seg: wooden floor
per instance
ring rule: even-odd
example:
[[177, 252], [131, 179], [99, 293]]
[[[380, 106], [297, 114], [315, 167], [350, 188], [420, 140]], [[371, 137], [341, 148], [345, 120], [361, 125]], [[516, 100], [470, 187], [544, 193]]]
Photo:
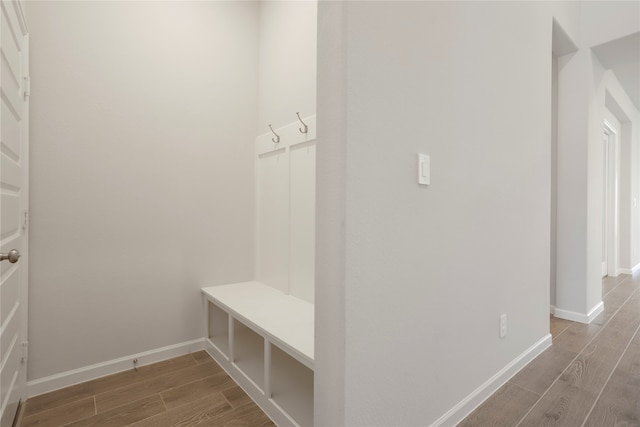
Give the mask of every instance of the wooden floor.
[[124, 426], [147, 427], [180, 426], [245, 426], [258, 427], [275, 425], [210, 357], [206, 352], [202, 351], [161, 362], [98, 379], [28, 399], [19, 426]]
[[[530, 363], [458, 426], [578, 426], [583, 427], [608, 426], [623, 427], [640, 426], [640, 277], [621, 276], [603, 281], [604, 312], [588, 325], [551, 317], [553, 345]], [[102, 378], [29, 399], [19, 426], [135, 426], [139, 427], [188, 426], [274, 426], [272, 422], [206, 353], [202, 351], [144, 367]]]
[[625, 427], [640, 427], [640, 276], [623, 275], [616, 278], [606, 278], [603, 282], [604, 312], [588, 325], [551, 317], [552, 346], [535, 359], [464, 420], [458, 426], [543, 426], [594, 427], [598, 426]]

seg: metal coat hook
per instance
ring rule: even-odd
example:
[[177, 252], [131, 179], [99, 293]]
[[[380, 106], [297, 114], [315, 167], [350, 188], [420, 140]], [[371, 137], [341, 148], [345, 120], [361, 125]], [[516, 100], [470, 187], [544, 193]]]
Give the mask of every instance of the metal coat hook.
[[300, 117], [299, 112], [296, 112], [298, 119], [302, 124], [305, 127], [303, 128], [299, 128], [299, 132], [305, 134], [309, 133], [308, 132], [308, 126], [304, 123]]
[[275, 136], [277, 138], [272, 138], [272, 141], [277, 144], [278, 143], [280, 142], [280, 137], [273, 129], [270, 123], [269, 125], [268, 125], [271, 131]]

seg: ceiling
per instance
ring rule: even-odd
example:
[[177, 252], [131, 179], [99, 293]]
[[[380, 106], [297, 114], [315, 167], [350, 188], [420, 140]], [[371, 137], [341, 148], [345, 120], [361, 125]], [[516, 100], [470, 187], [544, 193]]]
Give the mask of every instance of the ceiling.
[[606, 69], [611, 69], [623, 87], [636, 108], [640, 111], [640, 31], [628, 36], [617, 39], [592, 48], [593, 51]]

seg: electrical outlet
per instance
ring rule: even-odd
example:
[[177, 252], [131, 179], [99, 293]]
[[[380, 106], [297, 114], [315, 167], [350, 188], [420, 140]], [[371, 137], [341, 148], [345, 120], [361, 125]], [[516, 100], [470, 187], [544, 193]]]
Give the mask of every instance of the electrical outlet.
[[507, 315], [503, 313], [500, 317], [500, 324], [499, 335], [501, 339], [506, 337], [507, 333]]

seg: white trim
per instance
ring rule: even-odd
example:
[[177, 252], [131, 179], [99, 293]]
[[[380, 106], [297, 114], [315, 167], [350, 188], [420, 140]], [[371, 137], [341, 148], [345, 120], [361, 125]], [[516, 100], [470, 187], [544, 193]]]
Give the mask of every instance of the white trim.
[[111, 360], [53, 375], [43, 378], [27, 382], [27, 395], [31, 397], [69, 386], [127, 370], [133, 368], [132, 359], [138, 359], [138, 366], [142, 366], [204, 349], [204, 338], [194, 340], [168, 346]]
[[619, 268], [618, 271], [619, 274], [623, 274], [632, 275], [638, 271], [640, 270], [640, 262], [630, 269], [624, 268]]
[[601, 301], [592, 308], [589, 312], [585, 314], [562, 309], [556, 307], [554, 315], [559, 318], [587, 324], [591, 323], [604, 309], [604, 303]]
[[433, 423], [431, 426], [455, 425], [460, 422], [477, 408], [511, 378], [552, 344], [552, 338], [551, 334], [547, 334], [532, 346], [513, 360], [464, 399]]
[[556, 314], [555, 313], [556, 308], [555, 305], [551, 305], [550, 308], [550, 314], [552, 315]]

